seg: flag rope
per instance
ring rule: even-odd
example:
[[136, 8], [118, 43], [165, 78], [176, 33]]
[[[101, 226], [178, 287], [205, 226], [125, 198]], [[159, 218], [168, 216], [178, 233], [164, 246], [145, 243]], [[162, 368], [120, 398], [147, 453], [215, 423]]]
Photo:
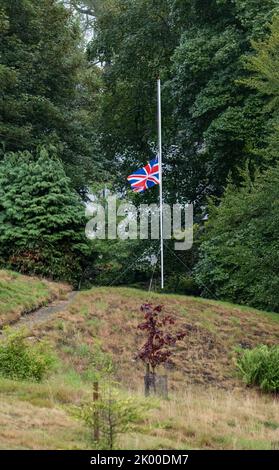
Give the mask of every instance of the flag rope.
[[150, 281], [148, 293], [150, 294], [152, 287], [153, 280], [156, 268], [158, 264], [158, 258], [160, 251], [160, 245], [159, 248], [157, 251], [156, 260]]
[[[192, 270], [188, 267], [186, 263], [179, 258], [176, 254], [174, 250], [172, 250], [164, 241], [164, 245], [169, 252], [175, 256], [178, 261], [180, 261], [180, 262], [192, 275]], [[219, 298], [210, 291], [210, 290], [205, 284], [201, 283], [201, 284], [210, 295], [211, 296], [217, 300], [219, 300]]]

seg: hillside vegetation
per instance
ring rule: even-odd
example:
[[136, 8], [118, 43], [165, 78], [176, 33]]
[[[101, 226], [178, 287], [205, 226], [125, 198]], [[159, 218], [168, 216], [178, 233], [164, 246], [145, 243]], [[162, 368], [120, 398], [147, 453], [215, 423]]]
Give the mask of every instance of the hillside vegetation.
[[54, 283], [46, 280], [41, 280], [37, 278], [24, 276], [14, 272], [5, 270], [0, 270], [0, 328], [9, 323], [12, 323], [19, 319], [21, 315], [23, 315], [51, 301], [67, 292], [70, 288], [65, 284]]
[[[133, 361], [133, 356], [142, 342], [142, 334], [135, 328], [142, 319], [140, 304], [147, 301], [163, 304], [165, 312], [176, 316], [178, 330], [186, 331], [186, 337], [177, 345], [174, 360], [174, 365], [170, 373], [170, 384], [173, 389], [181, 388], [186, 383], [212, 384], [219, 387], [228, 388], [239, 383], [236, 377], [234, 360], [236, 347], [250, 348], [261, 343], [269, 345], [279, 343], [279, 315], [220, 302], [176, 295], [150, 294], [141, 290], [126, 288], [107, 288], [103, 287], [81, 292], [67, 310], [61, 313], [56, 320], [49, 323], [47, 330], [40, 328], [33, 334], [44, 336], [53, 341], [55, 348], [58, 348], [63, 359], [73, 364], [77, 363], [79, 370], [85, 370], [89, 366], [90, 350], [99, 345], [103, 351], [111, 356], [114, 363], [117, 364], [116, 375], [119, 380], [130, 387], [136, 388], [142, 380], [143, 367]], [[60, 347], [63, 339], [63, 348]]]
[[0, 417], [0, 448], [23, 449], [75, 449], [92, 448], [90, 441], [91, 431], [78, 419], [73, 411], [84, 403], [92, 400], [92, 382], [96, 372], [107, 362], [111, 361], [113, 365], [113, 379], [117, 382], [121, 394], [142, 398], [144, 367], [133, 360], [133, 356], [143, 339], [135, 327], [141, 319], [140, 304], [145, 301], [163, 304], [165, 311], [176, 315], [178, 328], [185, 328], [188, 334], [176, 347], [173, 367], [168, 369], [170, 392], [170, 400], [151, 399], [152, 408], [133, 431], [120, 436], [119, 448], [144, 449], [271, 449], [279, 447], [279, 416], [278, 399], [272, 395], [264, 395], [255, 390], [246, 388], [237, 377], [235, 365], [236, 347], [249, 347], [263, 343], [269, 345], [279, 343], [279, 319], [277, 315], [215, 301], [210, 301], [182, 296], [156, 294], [128, 288], [96, 288], [78, 294], [67, 309], [55, 314], [51, 319], [44, 323], [33, 324], [32, 331], [26, 331], [27, 341], [46, 340], [50, 343], [50, 348], [58, 357], [57, 368], [48, 379], [41, 383], [23, 382], [0, 379], [1, 394]]

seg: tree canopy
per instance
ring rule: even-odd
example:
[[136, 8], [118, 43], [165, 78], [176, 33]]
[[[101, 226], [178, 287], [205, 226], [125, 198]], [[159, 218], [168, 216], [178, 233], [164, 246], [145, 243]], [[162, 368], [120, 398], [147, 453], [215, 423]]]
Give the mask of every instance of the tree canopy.
[[[119, 154], [125, 154], [125, 172], [128, 164], [133, 165], [135, 160], [145, 161], [156, 149], [156, 78], [160, 73], [163, 83], [163, 119], [166, 171], [165, 185], [167, 197], [193, 201], [199, 205], [204, 204], [208, 194], [221, 195], [230, 171], [237, 181], [237, 167], [245, 167], [247, 160], [252, 170], [261, 165], [260, 153], [265, 141], [266, 127], [266, 114], [263, 110], [265, 101], [261, 94], [243, 85], [240, 81], [246, 74], [243, 58], [252, 53], [251, 41], [268, 36], [268, 23], [279, 4], [274, 0], [266, 0], [261, 2], [241, 0], [235, 1], [200, 0], [151, 2], [147, 0], [112, 0], [104, 2], [95, 23], [95, 35], [89, 47], [89, 56], [100, 61], [104, 67], [104, 94], [100, 124], [103, 148], [113, 163]], [[179, 187], [175, 184], [179, 173]]]
[[[121, 198], [136, 204], [158, 202], [158, 186], [142, 194], [133, 194], [128, 187], [127, 176], [157, 153], [157, 108], [156, 81], [159, 75], [162, 82], [164, 198], [165, 203], [194, 203], [195, 239], [192, 250], [173, 255], [171, 239], [165, 242], [166, 289], [183, 293], [214, 295], [268, 309], [279, 309], [274, 292], [279, 284], [277, 268], [277, 225], [279, 126], [278, 102], [279, 98], [279, 16], [278, 0], [89, 0], [0, 0], [0, 159], [2, 187], [0, 191], [0, 247], [1, 263], [22, 270], [76, 280], [82, 276], [100, 284], [119, 282], [147, 285], [158, 270], [150, 262], [151, 256], [157, 254], [157, 244], [146, 240], [87, 241], [82, 232], [84, 202], [91, 192], [97, 200], [104, 185]], [[136, 260], [130, 270], [130, 260]]]
[[1, 95], [0, 102], [0, 132], [1, 152], [33, 150], [39, 145], [50, 143], [55, 146], [67, 172], [76, 188], [82, 190], [88, 182], [89, 176], [93, 177], [94, 167], [93, 162], [98, 162], [96, 138], [93, 123], [97, 107], [93, 100], [98, 88], [98, 71], [86, 62], [82, 46], [82, 39], [78, 22], [62, 4], [53, 0], [43, 0], [39, 2], [31, 0], [16, 0], [12, 3], [8, 0], [0, 0], [1, 55], [0, 76]]
[[278, 293], [279, 277], [279, 206], [278, 201], [279, 165], [274, 168], [270, 168], [263, 174], [259, 174], [253, 183], [248, 173], [241, 188], [237, 189], [234, 184], [229, 184], [223, 197], [221, 204], [217, 207], [212, 204], [204, 242], [202, 243], [200, 260], [195, 269], [197, 282], [202, 286], [206, 285], [211, 292], [218, 297], [240, 304], [246, 304], [267, 310], [279, 311]]

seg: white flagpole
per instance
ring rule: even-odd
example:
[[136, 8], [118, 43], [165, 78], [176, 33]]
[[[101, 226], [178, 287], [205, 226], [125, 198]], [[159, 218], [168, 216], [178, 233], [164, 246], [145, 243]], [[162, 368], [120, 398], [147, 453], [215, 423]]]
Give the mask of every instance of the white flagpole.
[[160, 77], [157, 82], [158, 96], [158, 141], [159, 153], [158, 157], [159, 167], [159, 176], [160, 184], [159, 188], [160, 192], [160, 237], [161, 259], [161, 289], [164, 289], [164, 256], [163, 233], [163, 193], [162, 182], [163, 184], [162, 175], [162, 132], [161, 109], [161, 82]]

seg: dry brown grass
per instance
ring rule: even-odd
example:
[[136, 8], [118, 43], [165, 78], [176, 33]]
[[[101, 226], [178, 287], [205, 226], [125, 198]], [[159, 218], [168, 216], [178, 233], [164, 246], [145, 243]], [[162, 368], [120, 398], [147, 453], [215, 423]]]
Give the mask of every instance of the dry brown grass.
[[254, 391], [239, 391], [235, 390], [229, 391], [197, 385], [185, 388], [184, 392], [174, 393], [168, 401], [161, 401], [158, 409], [150, 413], [149, 418], [145, 420], [140, 431], [131, 435], [126, 435], [121, 438], [121, 447], [132, 449], [232, 449], [279, 449], [279, 414], [278, 399], [261, 395]]
[[94, 344], [100, 343], [103, 350], [111, 355], [117, 367], [116, 372], [117, 378], [122, 384], [136, 388], [143, 375], [143, 366], [133, 361], [133, 356], [143, 339], [142, 334], [135, 327], [142, 318], [139, 308], [141, 303], [147, 300], [164, 304], [166, 312], [174, 314], [177, 319], [177, 328], [186, 330], [187, 334], [183, 342], [178, 343], [175, 353], [173, 370], [169, 370], [171, 389], [179, 389], [188, 383], [211, 384], [225, 388], [242, 386], [235, 375], [235, 347], [240, 346], [254, 346], [260, 343], [269, 344], [279, 343], [279, 316], [217, 302], [209, 301], [182, 296], [152, 294], [149, 300], [145, 292], [123, 288], [96, 288], [89, 291], [80, 293], [71, 305], [68, 311], [62, 312], [57, 319], [34, 331], [34, 335], [45, 335], [52, 339], [64, 360], [70, 362], [81, 372], [87, 365], [86, 358], [72, 353], [82, 347], [94, 348]]
[[49, 408], [42, 405], [40, 406], [18, 400], [6, 398], [2, 397], [0, 404], [0, 449], [54, 449], [81, 449], [86, 448], [86, 433], [81, 423], [71, 417], [61, 408], [55, 407]]
[[[185, 389], [171, 394], [169, 400], [153, 400], [153, 408], [145, 415], [135, 431], [120, 436], [117, 447], [125, 449], [279, 449], [279, 414], [278, 399], [249, 390], [225, 390], [199, 385], [188, 385]], [[76, 387], [61, 384], [62, 376], [59, 380], [44, 384], [30, 384], [1, 380], [0, 411], [0, 449], [84, 449], [92, 447], [89, 443], [89, 432], [82, 423], [72, 417], [71, 408], [73, 404], [80, 406], [80, 402], [91, 397], [90, 385], [81, 383]], [[126, 390], [124, 396], [128, 393], [142, 397], [142, 393], [134, 390], [130, 392]]]
[[56, 283], [45, 280], [41, 280], [35, 277], [30, 277], [9, 271], [4, 270], [0, 270], [0, 328], [7, 324], [11, 324], [18, 320], [20, 316], [30, 312], [50, 302], [55, 299], [64, 295], [70, 290], [70, 286], [60, 283]]
[[74, 418], [71, 411], [73, 406], [79, 405], [81, 401], [88, 398], [91, 392], [90, 388], [84, 384], [72, 382], [71, 377], [56, 375], [43, 383], [25, 382], [14, 381], [0, 377], [0, 449], [83, 449], [88, 447], [88, 432], [80, 421]]

